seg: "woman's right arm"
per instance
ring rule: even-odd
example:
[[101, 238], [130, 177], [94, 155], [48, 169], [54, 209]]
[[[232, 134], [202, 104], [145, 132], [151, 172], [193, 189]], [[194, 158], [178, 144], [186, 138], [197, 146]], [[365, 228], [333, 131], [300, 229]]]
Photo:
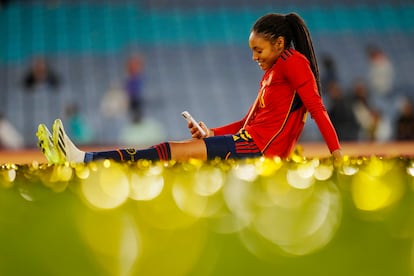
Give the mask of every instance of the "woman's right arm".
[[199, 122], [199, 124], [207, 134], [203, 136], [200, 132], [196, 126], [194, 126], [192, 122], [188, 122], [188, 127], [192, 136], [192, 138], [196, 138], [199, 139], [214, 136], [230, 134], [234, 134], [238, 132], [242, 127], [244, 122], [244, 120], [242, 120], [237, 122], [231, 123], [230, 124], [215, 128], [211, 128], [211, 129], [206, 126], [204, 122]]
[[240, 120], [240, 121], [235, 122], [222, 126], [210, 129], [213, 132], [214, 136], [230, 134], [234, 134], [238, 132], [243, 126], [244, 122], [244, 120]]

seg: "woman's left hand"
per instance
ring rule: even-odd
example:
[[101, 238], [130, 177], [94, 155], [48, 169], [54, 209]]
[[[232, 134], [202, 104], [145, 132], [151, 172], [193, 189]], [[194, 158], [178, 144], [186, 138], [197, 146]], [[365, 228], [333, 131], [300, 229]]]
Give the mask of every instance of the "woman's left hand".
[[338, 149], [332, 152], [333, 162], [334, 167], [338, 168], [339, 167], [342, 165], [343, 161], [343, 157], [342, 150], [340, 149]]
[[193, 138], [199, 139], [209, 137], [214, 135], [213, 131], [208, 128], [204, 123], [205, 122], [199, 122], [199, 126], [204, 130], [205, 134], [206, 135], [202, 135], [199, 130], [196, 126], [194, 126], [192, 122], [188, 122], [188, 127]]

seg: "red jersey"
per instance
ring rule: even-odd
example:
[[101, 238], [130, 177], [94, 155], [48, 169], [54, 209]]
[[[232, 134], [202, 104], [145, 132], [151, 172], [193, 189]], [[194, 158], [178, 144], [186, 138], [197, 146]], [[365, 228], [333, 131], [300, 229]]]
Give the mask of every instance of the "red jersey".
[[234, 134], [244, 129], [249, 133], [264, 155], [268, 157], [278, 156], [282, 158], [288, 157], [292, 151], [303, 129], [308, 110], [315, 121], [328, 147], [331, 152], [340, 148], [338, 138], [335, 130], [329, 118], [319, 93], [316, 82], [308, 61], [306, 57], [294, 49], [287, 49], [281, 55], [272, 67], [266, 71], [262, 78], [257, 98], [254, 104], [250, 107], [249, 111], [242, 120], [223, 126], [212, 129], [216, 135]]

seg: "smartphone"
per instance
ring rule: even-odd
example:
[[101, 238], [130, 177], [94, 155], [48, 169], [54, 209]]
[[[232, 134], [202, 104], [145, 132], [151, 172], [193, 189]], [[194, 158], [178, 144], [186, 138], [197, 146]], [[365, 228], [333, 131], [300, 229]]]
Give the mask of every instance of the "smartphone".
[[194, 126], [196, 126], [200, 132], [202, 136], [205, 136], [206, 134], [204, 130], [203, 130], [199, 124], [191, 115], [188, 111], [184, 111], [181, 113], [184, 118], [189, 122], [192, 122]]

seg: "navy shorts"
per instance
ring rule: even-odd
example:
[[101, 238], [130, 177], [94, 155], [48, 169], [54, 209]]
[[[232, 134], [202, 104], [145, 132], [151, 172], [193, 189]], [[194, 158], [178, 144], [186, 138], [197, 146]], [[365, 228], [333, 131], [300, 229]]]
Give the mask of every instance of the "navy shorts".
[[210, 160], [217, 158], [224, 159], [233, 159], [252, 158], [256, 157], [263, 156], [262, 152], [260, 150], [254, 142], [251, 136], [244, 129], [240, 133], [233, 135], [226, 135], [216, 136], [204, 138], [207, 150], [207, 158]]

